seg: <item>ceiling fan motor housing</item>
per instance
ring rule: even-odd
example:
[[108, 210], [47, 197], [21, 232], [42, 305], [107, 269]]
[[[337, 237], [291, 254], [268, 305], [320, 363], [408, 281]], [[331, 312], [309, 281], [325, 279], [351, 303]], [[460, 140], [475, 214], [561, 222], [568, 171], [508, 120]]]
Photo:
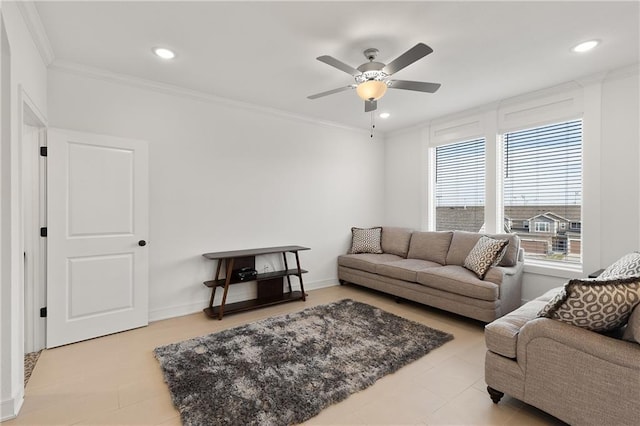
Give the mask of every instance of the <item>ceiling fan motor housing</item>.
[[362, 73], [355, 77], [356, 82], [361, 83], [365, 81], [372, 80], [377, 80], [379, 81], [384, 79], [389, 76], [381, 70], [384, 68], [385, 64], [378, 62], [373, 61], [360, 65], [357, 69]]

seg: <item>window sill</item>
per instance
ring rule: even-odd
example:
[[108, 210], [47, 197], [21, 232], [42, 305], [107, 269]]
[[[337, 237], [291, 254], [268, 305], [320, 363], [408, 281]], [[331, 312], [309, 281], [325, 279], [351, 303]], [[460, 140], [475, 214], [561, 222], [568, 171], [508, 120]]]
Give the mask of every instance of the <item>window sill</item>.
[[554, 277], [570, 279], [575, 278], [580, 278], [584, 276], [583, 268], [582, 264], [570, 265], [559, 265], [552, 262], [525, 260], [524, 271], [525, 273], [529, 273]]

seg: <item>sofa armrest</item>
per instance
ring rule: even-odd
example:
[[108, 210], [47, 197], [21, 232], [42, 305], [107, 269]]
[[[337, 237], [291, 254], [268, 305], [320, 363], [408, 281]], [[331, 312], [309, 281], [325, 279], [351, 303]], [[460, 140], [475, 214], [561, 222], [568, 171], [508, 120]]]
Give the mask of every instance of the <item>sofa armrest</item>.
[[528, 322], [520, 329], [517, 345], [517, 361], [526, 370], [527, 356], [527, 345], [537, 339], [546, 338], [557, 342], [561, 344], [592, 356], [623, 367], [640, 371], [640, 344], [613, 338], [559, 321], [547, 318], [537, 318]]
[[[518, 264], [514, 266], [494, 266], [490, 267], [485, 276], [485, 281], [488, 277], [499, 276], [497, 275], [506, 276], [513, 276], [519, 273], [523, 267], [523, 264], [519, 261]], [[495, 282], [490, 279], [487, 280], [490, 281]]]
[[500, 310], [498, 317], [506, 314], [520, 307], [522, 302], [521, 298], [522, 276], [523, 278], [524, 265], [521, 261], [514, 266], [509, 267], [499, 266], [494, 266], [490, 268], [484, 278], [484, 280], [496, 284], [499, 288]]

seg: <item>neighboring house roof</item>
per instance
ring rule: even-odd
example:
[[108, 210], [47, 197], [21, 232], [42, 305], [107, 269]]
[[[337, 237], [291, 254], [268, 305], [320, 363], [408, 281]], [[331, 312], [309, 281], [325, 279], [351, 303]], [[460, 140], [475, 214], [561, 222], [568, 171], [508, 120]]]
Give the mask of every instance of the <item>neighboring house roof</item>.
[[529, 220], [536, 216], [549, 213], [570, 222], [581, 222], [581, 205], [556, 205], [534, 206], [517, 205], [515, 206], [505, 206], [505, 216], [509, 217], [513, 222]]
[[554, 221], [559, 221], [570, 222], [570, 220], [558, 215], [551, 212], [547, 212], [545, 213], [536, 215], [528, 219], [530, 220], [534, 220], [537, 218], [543, 217]]

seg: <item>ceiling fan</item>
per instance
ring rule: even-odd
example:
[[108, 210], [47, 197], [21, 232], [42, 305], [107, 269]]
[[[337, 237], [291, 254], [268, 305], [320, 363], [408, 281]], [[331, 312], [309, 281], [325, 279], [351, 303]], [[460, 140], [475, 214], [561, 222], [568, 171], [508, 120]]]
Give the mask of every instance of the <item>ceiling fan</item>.
[[369, 61], [356, 68], [350, 66], [339, 60], [327, 55], [321, 56], [316, 59], [351, 75], [355, 78], [355, 84], [350, 85], [308, 96], [308, 99], [315, 99], [351, 89], [356, 89], [358, 96], [365, 101], [365, 112], [377, 110], [377, 100], [383, 96], [388, 88], [433, 93], [438, 90], [441, 84], [425, 82], [400, 80], [391, 80], [389, 77], [434, 51], [424, 43], [419, 43], [388, 64], [374, 61], [379, 51], [373, 47], [363, 51], [364, 55]]

